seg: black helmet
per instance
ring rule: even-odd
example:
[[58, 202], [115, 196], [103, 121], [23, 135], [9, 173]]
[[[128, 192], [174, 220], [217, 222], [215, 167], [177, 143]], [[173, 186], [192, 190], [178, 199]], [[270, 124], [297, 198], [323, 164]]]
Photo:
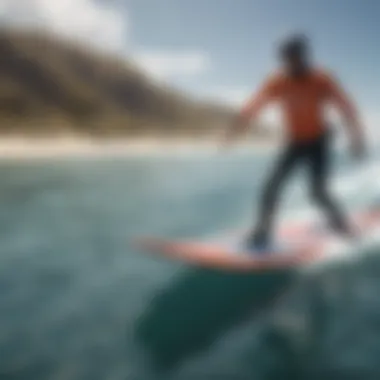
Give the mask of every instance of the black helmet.
[[309, 46], [308, 42], [308, 38], [303, 34], [297, 34], [289, 37], [284, 40], [280, 45], [280, 53], [281, 57], [298, 56], [304, 56], [307, 54]]

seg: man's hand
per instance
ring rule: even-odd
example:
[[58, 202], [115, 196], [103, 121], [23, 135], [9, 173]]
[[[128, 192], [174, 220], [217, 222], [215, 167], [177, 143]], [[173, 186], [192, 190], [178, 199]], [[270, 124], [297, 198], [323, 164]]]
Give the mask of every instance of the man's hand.
[[353, 158], [359, 161], [364, 159], [366, 155], [366, 149], [364, 141], [364, 139], [360, 138], [355, 138], [352, 143], [351, 146], [351, 153]]
[[353, 118], [349, 120], [347, 124], [349, 128], [351, 137], [351, 154], [354, 159], [359, 161], [364, 159], [366, 154], [366, 147], [364, 130], [365, 130], [363, 125], [357, 121], [358, 120]]
[[223, 136], [221, 144], [222, 149], [224, 150], [228, 148], [237, 140], [239, 136], [246, 128], [247, 123], [239, 114], [232, 123], [230, 127], [228, 128]]

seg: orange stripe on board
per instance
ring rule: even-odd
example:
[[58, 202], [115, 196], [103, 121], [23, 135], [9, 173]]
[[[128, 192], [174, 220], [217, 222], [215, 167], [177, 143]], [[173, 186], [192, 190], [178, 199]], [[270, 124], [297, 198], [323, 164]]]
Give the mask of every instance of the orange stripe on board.
[[320, 244], [311, 245], [310, 247], [297, 250], [294, 254], [280, 256], [270, 252], [261, 254], [264, 257], [253, 257], [252, 253], [244, 252], [236, 254], [220, 246], [198, 243], [179, 243], [156, 239], [145, 239], [138, 244], [143, 248], [151, 252], [155, 252], [164, 256], [198, 266], [217, 269], [245, 271], [277, 269], [303, 264], [316, 258], [321, 254], [322, 250]]

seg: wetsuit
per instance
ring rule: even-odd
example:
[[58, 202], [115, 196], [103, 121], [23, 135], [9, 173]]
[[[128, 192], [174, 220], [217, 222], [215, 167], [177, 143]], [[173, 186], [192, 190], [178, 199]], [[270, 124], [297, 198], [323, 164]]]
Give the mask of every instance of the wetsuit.
[[307, 166], [310, 177], [310, 194], [312, 199], [327, 215], [332, 228], [342, 233], [348, 233], [349, 229], [348, 224], [342, 212], [328, 191], [328, 181], [329, 177], [331, 132], [327, 127], [324, 117], [324, 106], [328, 103], [334, 103], [347, 112], [354, 112], [351, 104], [337, 83], [325, 72], [318, 70], [313, 70], [300, 77], [292, 77], [279, 73], [269, 78], [257, 95], [252, 98], [243, 109], [242, 113], [243, 117], [251, 117], [269, 102], [277, 101], [283, 110], [284, 123], [286, 127], [287, 143], [272, 174], [264, 187], [260, 202], [258, 224], [252, 237], [254, 244], [263, 245], [268, 244], [272, 232], [274, 219], [280, 194], [284, 184], [294, 170], [299, 164]]

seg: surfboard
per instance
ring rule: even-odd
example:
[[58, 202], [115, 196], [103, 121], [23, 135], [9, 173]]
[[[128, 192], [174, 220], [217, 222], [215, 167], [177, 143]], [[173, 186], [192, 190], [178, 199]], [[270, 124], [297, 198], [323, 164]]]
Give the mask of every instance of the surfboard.
[[[331, 246], [341, 239], [328, 228], [312, 222], [298, 221], [286, 222], [281, 224], [276, 237], [276, 244], [264, 250], [253, 250], [248, 248], [245, 243], [247, 234], [243, 233], [232, 234], [228, 236], [221, 236], [215, 239], [197, 240], [175, 240], [150, 237], [137, 240], [139, 247], [149, 253], [180, 261], [194, 266], [229, 271], [245, 272], [282, 269], [296, 267], [311, 263], [323, 257]], [[355, 213], [352, 218], [353, 227], [357, 230], [360, 237], [364, 236], [373, 229], [380, 226], [380, 207]]]

